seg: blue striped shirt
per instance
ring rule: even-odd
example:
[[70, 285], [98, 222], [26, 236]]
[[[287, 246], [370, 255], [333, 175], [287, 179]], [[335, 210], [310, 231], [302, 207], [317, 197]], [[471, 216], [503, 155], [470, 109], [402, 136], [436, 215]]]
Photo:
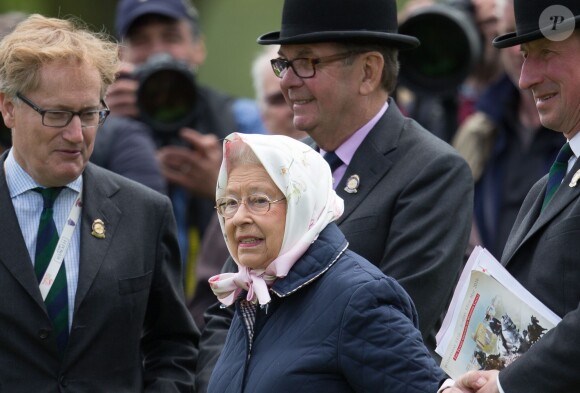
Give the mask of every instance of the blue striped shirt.
[[[35, 256], [36, 240], [40, 217], [43, 207], [42, 195], [31, 190], [37, 187], [42, 187], [16, 162], [11, 149], [5, 161], [6, 180], [16, 214], [30, 257], [29, 263], [34, 264]], [[76, 228], [64, 259], [66, 269], [69, 313], [69, 330], [72, 323], [75, 297], [78, 281], [80, 246], [80, 231]], [[62, 190], [55, 202], [53, 209], [53, 217], [57, 230], [60, 235], [69, 215], [71, 208], [82, 188], [82, 175], [68, 185]], [[81, 227], [81, 218], [76, 226]]]

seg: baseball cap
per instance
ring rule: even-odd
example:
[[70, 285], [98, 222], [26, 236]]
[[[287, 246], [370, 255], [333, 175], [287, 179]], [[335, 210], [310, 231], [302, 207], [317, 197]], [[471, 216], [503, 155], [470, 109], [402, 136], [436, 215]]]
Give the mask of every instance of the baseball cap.
[[132, 24], [140, 17], [147, 14], [154, 14], [161, 15], [178, 20], [186, 19], [197, 24], [199, 20], [197, 11], [193, 5], [186, 0], [120, 0], [117, 5], [115, 27], [118, 38], [125, 37]]

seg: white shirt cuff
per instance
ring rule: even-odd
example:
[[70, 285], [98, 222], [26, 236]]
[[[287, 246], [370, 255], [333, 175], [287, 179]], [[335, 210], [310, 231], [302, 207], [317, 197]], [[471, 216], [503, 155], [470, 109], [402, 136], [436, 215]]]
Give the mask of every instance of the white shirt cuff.
[[505, 392], [502, 387], [500, 383], [499, 374], [496, 380], [497, 386], [500, 393], [505, 393]]
[[[439, 393], [443, 392], [444, 389], [451, 387], [454, 385], [454, 380], [452, 379], [448, 379], [444, 381], [444, 382], [438, 390], [437, 393]], [[503, 393], [505, 392], [500, 392]]]

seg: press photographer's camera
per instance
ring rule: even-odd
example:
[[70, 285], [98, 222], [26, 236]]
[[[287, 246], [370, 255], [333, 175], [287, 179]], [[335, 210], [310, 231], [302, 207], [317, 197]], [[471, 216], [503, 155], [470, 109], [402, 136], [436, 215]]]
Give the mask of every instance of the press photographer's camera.
[[174, 58], [170, 55], [165, 53], [152, 56], [143, 64], [136, 68], [132, 77], [140, 82], [137, 92], [137, 103], [140, 113], [140, 119], [152, 128], [155, 140], [162, 145], [179, 143], [178, 132], [182, 127], [191, 126], [196, 116], [196, 108], [197, 90], [194, 73], [188, 64]]
[[400, 52], [399, 57], [401, 66], [400, 77], [400, 84], [416, 92], [439, 95], [452, 95], [457, 91], [457, 87], [463, 82], [483, 56], [483, 37], [477, 27], [475, 19], [475, 7], [470, 0], [453, 0], [443, 3], [419, 8], [410, 14], [406, 20], [402, 22], [399, 28], [400, 33], [417, 37], [421, 43], [420, 47], [414, 50]]

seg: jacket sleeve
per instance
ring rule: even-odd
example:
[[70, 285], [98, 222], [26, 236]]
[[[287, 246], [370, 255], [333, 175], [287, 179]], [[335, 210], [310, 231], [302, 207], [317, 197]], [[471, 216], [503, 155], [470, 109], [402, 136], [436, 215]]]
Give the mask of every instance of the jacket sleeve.
[[199, 332], [185, 304], [181, 272], [181, 263], [176, 233], [176, 226], [168, 197], [163, 197], [164, 205], [156, 207], [163, 211], [163, 219], [159, 224], [160, 228], [156, 256], [156, 260], [143, 331], [142, 348], [145, 392], [193, 392], [194, 386], [194, 373], [198, 353], [197, 348], [199, 337]]
[[[196, 372], [196, 393], [202, 393], [207, 392], [209, 381], [214, 368], [223, 348], [234, 313], [234, 307], [221, 308], [221, 303], [217, 302], [208, 308], [204, 316], [206, 324], [200, 339], [200, 349], [197, 369]], [[237, 272], [237, 267], [232, 259], [228, 258], [223, 267], [221, 272]]]
[[521, 357], [500, 372], [499, 377], [502, 387], [506, 393], [525, 391], [529, 393], [554, 393], [578, 391], [580, 387], [580, 365], [578, 359], [580, 359], [580, 303], [577, 309], [567, 314], [557, 326], [548, 332]]
[[417, 324], [417, 315], [411, 299], [392, 278], [382, 278], [365, 283], [354, 291], [346, 308], [342, 319], [338, 353], [339, 366], [349, 383], [356, 392], [423, 393], [436, 392], [443, 375], [441, 369], [437, 366], [424, 345]]
[[435, 349], [435, 334], [442, 315], [445, 311], [462, 268], [470, 231], [473, 208], [473, 180], [468, 166], [458, 154], [429, 154], [431, 159], [418, 165], [412, 164], [414, 171], [412, 178], [401, 188], [394, 210], [384, 258], [379, 266], [384, 273], [396, 279], [412, 298], [420, 317], [420, 329], [428, 347]]

